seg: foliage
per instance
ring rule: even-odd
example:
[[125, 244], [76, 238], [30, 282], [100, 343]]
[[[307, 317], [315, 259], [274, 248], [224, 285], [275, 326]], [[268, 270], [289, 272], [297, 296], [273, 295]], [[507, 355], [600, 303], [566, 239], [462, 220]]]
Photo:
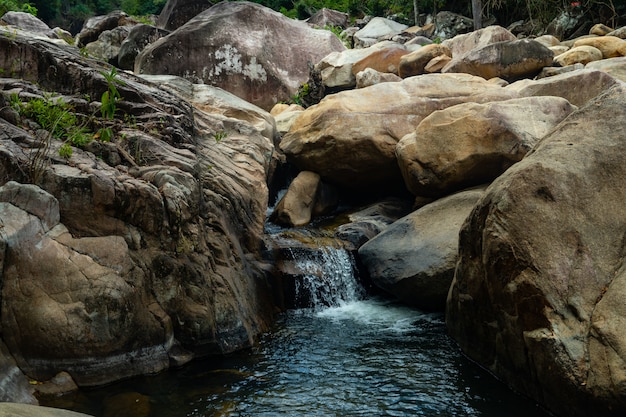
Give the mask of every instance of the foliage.
[[[101, 96], [101, 106], [100, 110], [103, 119], [108, 120], [114, 119], [115, 113], [117, 110], [117, 104], [122, 98], [117, 88], [117, 85], [124, 85], [123, 81], [119, 80], [117, 77], [117, 69], [113, 66], [108, 74], [102, 70], [101, 74], [107, 82], [108, 88]], [[113, 138], [113, 132], [111, 128], [106, 126], [99, 129], [96, 135], [101, 141], [108, 142]]]
[[34, 4], [21, 0], [0, 0], [0, 16], [9, 11], [20, 11], [29, 13], [37, 17], [37, 8]]

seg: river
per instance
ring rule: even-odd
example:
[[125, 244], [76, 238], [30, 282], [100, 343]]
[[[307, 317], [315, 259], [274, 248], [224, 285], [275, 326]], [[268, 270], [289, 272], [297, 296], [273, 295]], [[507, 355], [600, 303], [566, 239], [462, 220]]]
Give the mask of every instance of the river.
[[[289, 311], [281, 316], [273, 329], [251, 350], [223, 357], [195, 361], [182, 368], [157, 375], [135, 378], [106, 387], [88, 390], [46, 401], [44, 405], [66, 408], [100, 417], [121, 417], [298, 416], [427, 416], [542, 417], [548, 415], [533, 402], [514, 393], [464, 357], [446, 333], [443, 314], [425, 312], [399, 305], [385, 298], [366, 296], [347, 269], [352, 269], [350, 257], [340, 250], [330, 249], [323, 263], [331, 282], [321, 287], [312, 275], [298, 291], [315, 293], [315, 305], [311, 308]], [[312, 267], [307, 260], [301, 264], [304, 269]]]

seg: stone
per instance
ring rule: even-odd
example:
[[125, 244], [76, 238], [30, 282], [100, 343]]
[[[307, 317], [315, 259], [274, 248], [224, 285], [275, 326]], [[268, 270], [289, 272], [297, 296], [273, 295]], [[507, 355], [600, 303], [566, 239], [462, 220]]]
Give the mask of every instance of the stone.
[[60, 223], [59, 203], [58, 200], [37, 186], [30, 184], [20, 184], [14, 181], [9, 181], [0, 188], [0, 201], [11, 204], [38, 218], [40, 220], [43, 231], [47, 232]]
[[353, 64], [382, 49], [393, 48], [398, 48], [402, 45], [389, 41], [384, 41], [367, 48], [353, 49], [349, 49], [339, 52], [332, 52], [323, 58], [315, 65], [315, 69], [320, 71], [322, 82], [326, 88], [343, 90], [342, 89], [353, 88], [356, 84], [356, 78], [353, 69]]
[[399, 67], [402, 57], [410, 53], [403, 47], [397, 47], [395, 48], [386, 48], [375, 51], [358, 61], [352, 65], [352, 73], [356, 78], [356, 74], [368, 68], [370, 68], [383, 73], [389, 73], [398, 75]]
[[433, 202], [394, 222], [379, 234], [361, 246], [358, 252], [359, 258], [364, 265], [372, 282], [378, 287], [399, 299], [402, 303], [425, 310], [441, 311], [445, 309], [447, 295], [453, 278], [458, 255], [458, 235], [462, 225], [483, 193], [481, 189], [460, 192]]
[[[326, 188], [329, 186], [322, 184], [319, 174], [307, 171], [301, 171], [291, 183], [286, 193], [276, 206], [270, 217], [270, 221], [287, 227], [302, 226], [308, 224], [314, 216], [322, 214], [337, 205], [336, 194]], [[330, 201], [324, 197], [331, 195]], [[335, 198], [331, 198], [334, 193]]]
[[395, 188], [404, 188], [395, 155], [396, 144], [403, 136], [414, 131], [420, 121], [434, 111], [464, 102], [482, 102], [506, 100], [516, 96], [515, 92], [507, 91], [480, 78], [465, 74], [429, 74], [405, 79], [401, 82], [377, 84], [366, 88], [341, 92], [327, 96], [318, 104], [308, 108], [298, 118], [287, 135], [283, 137], [280, 147], [289, 161], [300, 169], [319, 173], [324, 181], [352, 190], [366, 190], [370, 192], [389, 192]]
[[430, 45], [425, 45], [417, 50], [405, 55], [400, 59], [398, 75], [402, 78], [406, 78], [411, 76], [420, 75], [426, 72], [425, 69], [426, 65], [435, 58], [442, 56], [452, 57], [452, 52], [447, 46], [439, 44], [432, 44]]
[[[575, 64], [564, 67], [544, 67], [541, 72], [537, 75], [535, 79], [539, 80], [543, 78], [559, 75], [566, 73], [584, 69], [586, 67], [580, 63]], [[524, 81], [523, 79], [519, 81]]]
[[590, 46], [580, 46], [571, 49], [561, 54], [554, 57], [554, 63], [563, 67], [576, 64], [577, 63], [586, 64], [593, 61], [602, 60], [602, 52], [597, 48]]
[[538, 141], [576, 108], [560, 97], [530, 97], [490, 103], [464, 103], [434, 112], [422, 120], [414, 132], [402, 138], [395, 149], [398, 161], [407, 189], [417, 196], [442, 196], [463, 188], [490, 182], [526, 155]]
[[544, 35], [534, 38], [534, 40], [549, 48], [552, 47], [557, 46], [560, 44], [560, 40], [554, 36], [552, 35]]
[[[574, 105], [580, 107], [620, 82], [610, 75], [601, 71], [586, 69], [573, 69], [567, 72], [536, 80], [521, 80], [508, 86], [507, 89], [515, 90], [519, 95], [524, 97], [535, 96], [554, 96], [564, 98]], [[563, 67], [560, 69], [567, 69], [575, 66], [574, 65], [567, 67]], [[582, 84], [586, 88], [579, 88]]]
[[113, 11], [106, 15], [91, 17], [84, 23], [80, 32], [76, 35], [75, 44], [79, 47], [83, 47], [92, 42], [97, 41], [101, 34], [105, 31], [112, 30], [119, 26], [133, 25], [137, 23], [124, 12], [119, 10]]
[[[223, 91], [209, 97], [205, 88], [173, 76], [151, 82], [124, 71], [116, 73], [120, 95], [119, 110], [110, 122], [116, 135], [112, 143], [94, 141], [84, 148], [75, 146], [70, 159], [57, 156], [62, 141], [50, 141], [49, 164], [43, 164], [36, 184], [57, 200], [61, 222], [46, 232], [39, 216], [4, 202], [2, 245], [10, 251], [1, 250], [3, 277], [2, 337], [15, 361], [32, 377], [44, 382], [66, 369], [80, 386], [93, 385], [182, 365], [195, 357], [228, 353], [251, 346], [259, 335], [269, 329], [275, 307], [267, 284], [261, 245], [268, 204], [268, 188], [276, 161], [272, 116], [248, 103], [229, 101]], [[98, 102], [88, 103], [84, 96], [99, 97], [108, 85], [101, 72], [109, 72], [111, 67], [38, 37], [0, 37], [0, 67], [9, 68], [16, 58], [21, 61], [11, 78], [0, 79], [1, 90], [15, 92], [22, 101], [55, 93], [84, 114], [98, 112]], [[0, 174], [5, 181], [34, 182], [28, 168], [40, 142], [20, 126], [33, 123], [25, 119], [14, 125], [0, 118]], [[224, 109], [204, 111], [212, 102], [224, 100]], [[45, 207], [39, 196], [37, 206]]]
[[30, 13], [13, 11], [8, 11], [1, 17], [0, 21], [4, 23], [28, 32], [49, 37], [53, 34], [51, 28], [45, 23]]
[[395, 198], [387, 197], [387, 198], [347, 214], [348, 222], [341, 225], [335, 230], [335, 236], [340, 239], [349, 243], [347, 246], [350, 250], [355, 251], [359, 249], [362, 245], [380, 233], [397, 220], [411, 212], [411, 201], [396, 197]]
[[573, 36], [584, 21], [586, 14], [577, 12], [568, 8], [568, 9], [560, 11], [554, 19], [549, 23], [545, 29], [545, 33], [554, 36], [559, 39], [569, 39]]
[[471, 51], [495, 43], [507, 41], [513, 41], [518, 38], [505, 28], [495, 25], [467, 33], [457, 35], [450, 39], [447, 39], [442, 42], [442, 45], [447, 46], [452, 53], [451, 57], [458, 58]]
[[554, 57], [552, 52], [540, 43], [527, 39], [511, 41], [506, 41], [490, 44], [480, 48], [474, 49], [459, 58], [454, 58], [447, 66], [442, 69], [442, 73], [459, 72], [480, 76], [486, 79], [497, 77], [508, 79], [516, 79], [535, 76], [543, 67], [552, 65]]
[[349, 17], [347, 13], [345, 13], [327, 8], [322, 8], [305, 21], [308, 23], [308, 24], [322, 29], [330, 27], [339, 28], [345, 29], [348, 24], [348, 19]]
[[174, 31], [205, 10], [213, 6], [213, 2], [205, 0], [168, 0], [158, 17], [157, 23], [157, 27], [170, 31]]
[[69, 373], [61, 371], [51, 379], [42, 383], [38, 383], [35, 387], [38, 395], [53, 396], [59, 396], [69, 394], [78, 391], [79, 388]]
[[118, 55], [122, 44], [129, 34], [131, 30], [129, 26], [119, 26], [112, 29], [101, 32], [97, 40], [89, 43], [85, 45], [84, 50], [91, 56], [102, 60], [106, 62], [117, 64], [118, 62]]
[[134, 69], [135, 59], [138, 54], [148, 45], [169, 34], [169, 32], [150, 25], [143, 24], [139, 24], [132, 27], [129, 33], [122, 41], [117, 54], [118, 58], [118, 64], [119, 68], [132, 71]]
[[295, 110], [287, 110], [281, 113], [275, 117], [276, 128], [279, 134], [283, 136], [288, 133], [291, 128], [304, 109]]
[[435, 30], [432, 36], [433, 39], [439, 38], [441, 40], [449, 39], [461, 34], [473, 31], [473, 20], [461, 15], [447, 11], [442, 11], [437, 14], [435, 20], [436, 24]]
[[617, 29], [607, 34], [607, 35], [612, 36], [614, 36], [622, 39], [626, 39], [626, 26], [624, 26], [622, 27]]
[[41, 417], [92, 417], [86, 414], [80, 413], [67, 410], [33, 405], [12, 403], [7, 402], [5, 403], [0, 403], [0, 417], [30, 417], [34, 416]]
[[[526, 158], [508, 170], [491, 185], [462, 228], [460, 235], [458, 264], [447, 302], [446, 321], [448, 331], [468, 356], [517, 391], [537, 401], [556, 415], [579, 417], [586, 416], [616, 416], [626, 413], [623, 388], [626, 378], [625, 336], [623, 330], [625, 311], [623, 302], [626, 276], [623, 269], [624, 207], [625, 189], [614, 185], [626, 182], [624, 131], [626, 108], [624, 84], [618, 84], [569, 116], [567, 120], [541, 141]], [[605, 123], [608, 114], [615, 123]]]
[[[566, 52], [572, 48], [562, 45], [558, 45], [556, 46], [552, 46], [548, 48], [553, 52], [554, 56], [558, 56], [559, 55]], [[547, 68], [549, 67], [544, 67]]]
[[196, 83], [210, 84], [224, 89], [268, 111], [279, 101], [286, 101], [296, 94], [299, 86], [309, 79], [309, 63], [316, 62], [331, 52], [346, 49], [340, 41], [331, 31], [312, 29], [303, 22], [290, 19], [279, 13], [255, 3], [243, 2], [222, 2], [206, 10], [169, 35], [146, 47], [137, 57], [135, 63], [135, 72], [139, 74], [165, 74], [182, 76]]
[[590, 31], [589, 29], [589, 34], [592, 35], [603, 36], [607, 35], [613, 31], [615, 30], [603, 24], [599, 23], [591, 27]]
[[[0, 408], [4, 403], [11, 402], [37, 405], [38, 401], [34, 394], [34, 390], [33, 386], [29, 384], [29, 380], [20, 369], [6, 346], [2, 340], [0, 340]], [[4, 241], [1, 241], [0, 248], [4, 252], [6, 246]], [[4, 266], [0, 261], [0, 268]], [[0, 411], [1, 416], [3, 411]]]
[[626, 83], [626, 57], [618, 57], [604, 60], [592, 61], [585, 65], [585, 69], [597, 70], [605, 72], [609, 74], [615, 78], [620, 80]]
[[602, 53], [602, 57], [603, 59], [626, 56], [626, 40], [613, 36], [603, 36], [599, 37], [582, 39], [577, 40], [574, 44], [574, 48], [582, 46], [591, 46], [599, 49]]
[[398, 82], [403, 80], [401, 78], [395, 74], [379, 72], [371, 68], [366, 68], [366, 69], [356, 74], [356, 88], [363, 88], [377, 84], [388, 82]]
[[382, 38], [387, 38], [399, 34], [409, 26], [381, 17], [374, 17], [361, 29], [355, 33], [353, 37], [354, 41], [354, 48], [360, 48], [370, 46], [378, 40]]
[[441, 71], [451, 60], [450, 56], [444, 55], [439, 56], [435, 57], [428, 62], [424, 68], [425, 73], [437, 73]]

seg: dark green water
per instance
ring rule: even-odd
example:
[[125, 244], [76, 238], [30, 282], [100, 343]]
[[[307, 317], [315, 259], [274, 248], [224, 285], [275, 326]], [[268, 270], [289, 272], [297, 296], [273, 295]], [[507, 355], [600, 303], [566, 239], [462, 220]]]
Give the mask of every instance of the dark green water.
[[197, 361], [181, 369], [150, 377], [137, 378], [100, 389], [87, 391], [54, 400], [46, 404], [101, 416], [165, 417], [202, 416], [449, 416], [523, 417], [548, 416], [531, 401], [516, 395], [462, 356], [453, 342], [447, 337], [442, 315], [428, 314], [379, 299], [344, 302], [341, 306], [318, 310], [294, 311], [282, 316], [272, 333], [263, 338], [257, 347], [247, 352], [218, 359]]

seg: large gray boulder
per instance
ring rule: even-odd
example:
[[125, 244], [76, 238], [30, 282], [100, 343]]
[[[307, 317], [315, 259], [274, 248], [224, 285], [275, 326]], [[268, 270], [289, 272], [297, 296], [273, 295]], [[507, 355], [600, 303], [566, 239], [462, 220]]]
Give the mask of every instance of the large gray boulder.
[[362, 246], [358, 252], [359, 258], [365, 266], [372, 283], [398, 298], [402, 302], [422, 309], [444, 311], [448, 292], [453, 278], [458, 255], [458, 237], [461, 226], [483, 193], [480, 188], [461, 192], [441, 199], [427, 205], [395, 222]]
[[317, 63], [321, 58], [334, 51], [341, 51], [346, 48], [337, 37], [329, 31], [310, 28], [306, 23], [290, 19], [279, 13], [255, 3], [245, 2], [222, 2], [203, 12], [169, 35], [148, 46], [136, 57], [135, 72], [142, 74], [161, 74], [180, 75], [196, 82], [218, 86], [268, 111], [278, 102], [287, 100], [297, 93], [298, 87], [309, 79], [309, 64]]
[[129, 33], [122, 41], [117, 54], [118, 60], [118, 66], [123, 69], [129, 70], [133, 70], [136, 56], [148, 45], [169, 34], [169, 31], [164, 30], [150, 25], [142, 24], [138, 24], [131, 28]]
[[160, 14], [157, 21], [157, 26], [168, 31], [172, 31], [177, 29], [205, 10], [211, 7], [214, 3], [207, 0], [168, 0]]
[[626, 317], [625, 299], [624, 242], [626, 227], [624, 207], [626, 172], [625, 164], [626, 85], [615, 86], [572, 114], [552, 133], [543, 139], [527, 157], [512, 167], [491, 185], [465, 224], [460, 234], [459, 261], [447, 304], [446, 321], [449, 332], [467, 355], [516, 390], [534, 399], [559, 416], [617, 416], [626, 414], [626, 337], [623, 327]]

